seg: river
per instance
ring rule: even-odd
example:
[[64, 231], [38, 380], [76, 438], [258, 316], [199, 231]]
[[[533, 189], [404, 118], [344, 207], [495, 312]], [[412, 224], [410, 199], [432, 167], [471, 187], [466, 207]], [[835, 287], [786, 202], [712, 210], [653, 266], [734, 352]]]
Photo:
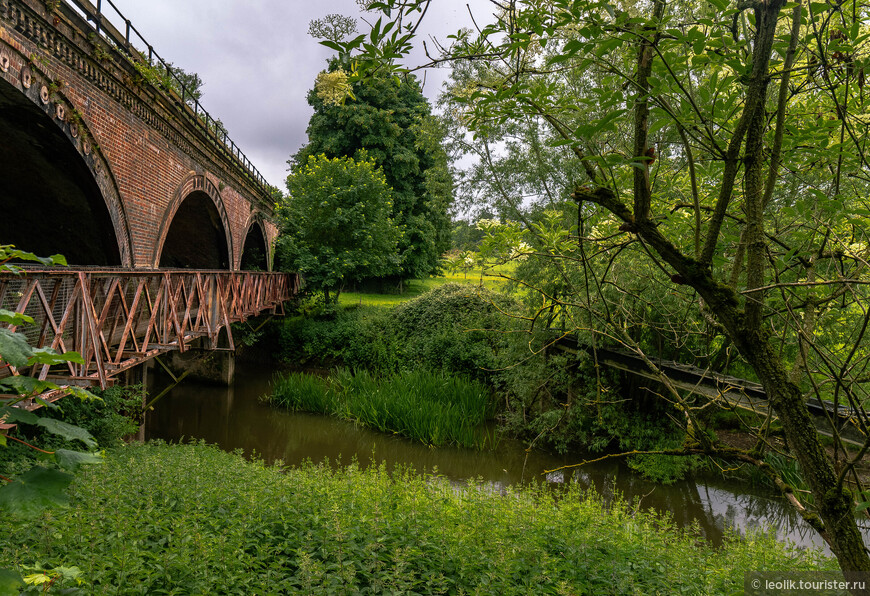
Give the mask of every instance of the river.
[[[307, 460], [317, 463], [327, 460], [336, 466], [356, 459], [362, 466], [384, 462], [389, 466], [408, 465], [419, 471], [435, 471], [455, 483], [482, 482], [496, 491], [536, 479], [557, 487], [570, 481], [595, 490], [608, 499], [619, 493], [628, 501], [640, 499], [641, 506], [669, 515], [680, 528], [695, 525], [699, 534], [715, 545], [720, 544], [729, 526], [744, 534], [749, 529], [770, 528], [781, 541], [790, 541], [803, 547], [825, 547], [822, 541], [783, 500], [770, 492], [713, 476], [694, 478], [667, 486], [652, 484], [617, 460], [552, 471], [582, 461], [583, 455], [559, 456], [535, 450], [527, 452], [525, 444], [503, 439], [496, 450], [480, 452], [461, 448], [433, 448], [398, 436], [388, 435], [325, 416], [285, 412], [259, 402], [259, 398], [269, 392], [274, 369], [239, 361], [233, 386], [225, 387], [185, 380], [156, 403], [146, 419], [145, 438], [175, 442], [199, 438], [229, 451], [242, 450], [249, 458], [253, 453], [269, 462], [281, 460], [287, 465], [297, 465]], [[148, 377], [151, 395], [169, 384], [169, 378], [154, 372]]]

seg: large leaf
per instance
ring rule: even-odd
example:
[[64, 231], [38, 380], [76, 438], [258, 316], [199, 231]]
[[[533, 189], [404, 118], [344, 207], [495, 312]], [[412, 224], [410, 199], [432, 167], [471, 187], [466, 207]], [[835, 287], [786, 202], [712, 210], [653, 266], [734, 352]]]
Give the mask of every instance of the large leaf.
[[[66, 388], [66, 390], [70, 396], [76, 397], [82, 401], [103, 401], [103, 399], [84, 388], [75, 386], [70, 386]], [[40, 398], [36, 398], [37, 400]]]
[[74, 478], [71, 474], [42, 467], [35, 467], [19, 476], [12, 482], [0, 487], [0, 509], [10, 514], [25, 518], [37, 515], [45, 508], [51, 506], [65, 506], [70, 501], [64, 492]]
[[49, 432], [63, 437], [69, 440], [79, 440], [87, 446], [92, 448], [98, 445], [90, 433], [84, 429], [61, 421], [49, 418], [39, 418], [37, 425], [42, 427]]
[[39, 420], [39, 416], [23, 408], [13, 407], [5, 406], [7, 407], [0, 408], [0, 417], [5, 417], [7, 423], [21, 423], [33, 425], [37, 424]]
[[0, 322], [8, 323], [16, 326], [34, 322], [32, 317], [22, 313], [18, 313], [0, 308]]
[[19, 333], [12, 332], [5, 328], [0, 328], [0, 358], [16, 367], [22, 367], [26, 365], [28, 360], [32, 353], [32, 349], [27, 342], [25, 336]]
[[22, 577], [19, 573], [13, 570], [0, 568], [0, 596], [17, 596], [20, 594], [20, 590], [26, 587]]
[[21, 375], [17, 375], [0, 379], [0, 387], [7, 388], [21, 395], [31, 395], [41, 393], [50, 390], [59, 388], [54, 383], [46, 381], [41, 381], [32, 377]]
[[[64, 580], [77, 580], [81, 575], [81, 570], [75, 566], [67, 567], [63, 566], [53, 567], [44, 567], [40, 564], [33, 566], [22, 566], [26, 571], [36, 571], [23, 577], [26, 584], [37, 586], [43, 586], [47, 583], [46, 590], [49, 590], [50, 586], [59, 579]], [[77, 589], [70, 590], [60, 590], [59, 594], [74, 593], [81, 593]]]
[[33, 348], [31, 357], [28, 364], [44, 364], [51, 365], [63, 363], [68, 361], [80, 364], [84, 364], [84, 360], [78, 352], [71, 351], [59, 354], [51, 348]]
[[95, 464], [102, 464], [104, 461], [102, 454], [96, 453], [74, 451], [63, 449], [58, 449], [55, 453], [56, 460], [61, 467], [72, 472], [76, 471], [80, 465]]

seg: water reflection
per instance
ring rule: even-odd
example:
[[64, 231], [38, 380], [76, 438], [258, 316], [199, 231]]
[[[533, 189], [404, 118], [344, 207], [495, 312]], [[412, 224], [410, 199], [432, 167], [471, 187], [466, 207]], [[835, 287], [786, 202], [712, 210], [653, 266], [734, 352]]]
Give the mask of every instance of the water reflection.
[[[146, 437], [174, 441], [190, 438], [203, 439], [227, 450], [242, 449], [247, 456], [255, 453], [269, 462], [279, 459], [290, 465], [311, 461], [349, 462], [354, 458], [362, 465], [385, 462], [388, 466], [409, 465], [419, 471], [436, 471], [453, 482], [463, 484], [475, 479], [488, 485], [493, 491], [503, 491], [506, 487], [533, 480], [549, 483], [555, 487], [570, 482], [595, 491], [608, 501], [618, 494], [641, 507], [668, 514], [679, 527], [697, 527], [698, 533], [715, 544], [720, 544], [728, 526], [742, 532], [772, 528], [780, 539], [804, 546], [824, 547], [823, 542], [786, 503], [770, 494], [716, 478], [698, 479], [662, 486], [645, 480], [619, 461], [610, 460], [578, 468], [557, 469], [582, 459], [578, 455], [562, 457], [535, 451], [527, 452], [522, 444], [503, 440], [496, 452], [479, 452], [456, 448], [433, 449], [419, 443], [357, 427], [353, 424], [321, 416], [283, 412], [260, 403], [257, 399], [269, 391], [272, 374], [270, 370], [239, 363], [234, 387], [219, 387], [186, 381], [175, 388], [157, 404], [146, 420]], [[149, 383], [153, 393], [169, 383], [155, 372]]]

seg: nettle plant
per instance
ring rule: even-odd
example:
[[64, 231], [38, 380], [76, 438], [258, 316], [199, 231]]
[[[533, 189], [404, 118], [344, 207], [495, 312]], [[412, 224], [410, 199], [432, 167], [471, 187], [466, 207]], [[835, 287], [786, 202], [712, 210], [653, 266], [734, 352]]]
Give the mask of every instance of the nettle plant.
[[[34, 517], [50, 506], [63, 506], [68, 504], [66, 489], [74, 478], [73, 474], [80, 465], [102, 463], [102, 456], [93, 437], [84, 429], [21, 407], [22, 402], [31, 400], [46, 409], [58, 407], [39, 397], [47, 392], [63, 389], [78, 399], [101, 399], [80, 387], [67, 388], [20, 373], [35, 365], [54, 365], [68, 362], [83, 363], [81, 355], [76, 352], [58, 353], [50, 348], [39, 348], [31, 346], [24, 335], [12, 329], [35, 323], [33, 318], [25, 314], [0, 308], [0, 370], [6, 373], [0, 380], [0, 421], [9, 424], [31, 425], [49, 433], [84, 446], [84, 450], [59, 449], [51, 450], [40, 448], [19, 437], [0, 433], [0, 448], [7, 448], [11, 442], [19, 443], [34, 451], [40, 461], [25, 472], [13, 477], [6, 469], [0, 469], [0, 514], [24, 518]], [[0, 593], [17, 593], [29, 584], [44, 589], [55, 583], [77, 578], [77, 569], [61, 567], [48, 569], [39, 566], [25, 569], [32, 572], [23, 577], [19, 572], [0, 568]], [[37, 262], [47, 266], [66, 266], [66, 259], [60, 254], [45, 258], [17, 249], [12, 245], [0, 245], [0, 274], [24, 275], [26, 271], [12, 262], [26, 261]]]

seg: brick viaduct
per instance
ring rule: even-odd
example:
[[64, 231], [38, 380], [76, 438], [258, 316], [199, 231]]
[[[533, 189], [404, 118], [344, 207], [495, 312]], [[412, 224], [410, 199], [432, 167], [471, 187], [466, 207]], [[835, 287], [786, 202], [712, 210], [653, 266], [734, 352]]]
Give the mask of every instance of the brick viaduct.
[[0, 244], [11, 244], [41, 255], [64, 253], [71, 264], [145, 269], [162, 267], [208, 269], [271, 268], [271, 248], [277, 232], [270, 220], [273, 206], [270, 189], [258, 172], [196, 102], [187, 101], [160, 85], [144, 58], [154, 49], [131, 44], [129, 20], [124, 34], [111, 26], [88, 1], [0, 0]]

